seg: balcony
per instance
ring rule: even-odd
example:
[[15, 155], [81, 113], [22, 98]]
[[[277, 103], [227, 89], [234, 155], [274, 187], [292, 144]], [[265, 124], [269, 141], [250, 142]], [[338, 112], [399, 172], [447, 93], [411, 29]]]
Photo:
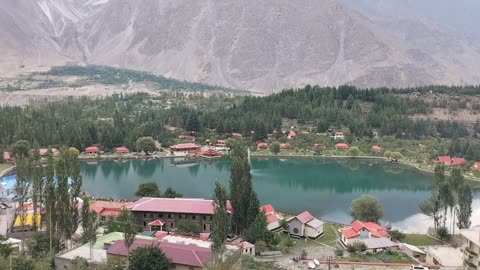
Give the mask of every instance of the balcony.
[[473, 251], [468, 247], [466, 247], [465, 250], [465, 252], [471, 256], [472, 257], [478, 257], [478, 254]]
[[467, 266], [468, 269], [476, 270], [477, 268], [477, 266], [471, 262], [467, 260], [464, 260], [464, 265]]

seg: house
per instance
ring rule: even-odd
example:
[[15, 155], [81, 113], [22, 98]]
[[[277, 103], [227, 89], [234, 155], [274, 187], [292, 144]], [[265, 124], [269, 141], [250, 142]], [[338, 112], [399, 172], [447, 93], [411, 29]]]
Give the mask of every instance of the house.
[[216, 145], [216, 146], [221, 147], [225, 147], [225, 142], [226, 144], [225, 140], [217, 140]]
[[174, 126], [167, 126], [169, 125], [165, 126], [166, 130], [169, 131], [173, 132], [177, 130], [178, 128]]
[[181, 139], [182, 139], [194, 141], [196, 140], [196, 137], [195, 136], [187, 135], [180, 135], [176, 138]]
[[242, 138], [243, 137], [242, 134], [238, 133], [234, 133], [236, 132], [232, 133], [232, 136], [238, 138]]
[[242, 241], [240, 244], [242, 248], [242, 253], [245, 254], [253, 256], [255, 256], [255, 245], [250, 243], [246, 241]]
[[374, 152], [379, 152], [383, 149], [379, 146], [375, 145], [371, 147], [371, 150]]
[[258, 143], [257, 145], [257, 149], [261, 150], [262, 149], [268, 149], [269, 145], [266, 143]]
[[417, 247], [416, 246], [405, 243], [403, 243], [400, 245], [400, 249], [406, 254], [422, 263], [426, 262], [426, 252]]
[[2, 157], [4, 161], [11, 161], [12, 159], [11, 153], [6, 151], [2, 153], [4, 154], [3, 155]]
[[315, 145], [314, 143], [314, 148], [319, 149], [326, 149], [326, 145], [317, 143]]
[[335, 146], [336, 149], [340, 149], [345, 150], [349, 149], [349, 145], [345, 143], [337, 143]]
[[276, 229], [280, 227], [280, 222], [283, 218], [282, 214], [277, 213], [275, 209], [270, 203], [266, 205], [260, 207], [260, 212], [262, 212], [266, 215], [267, 221], [267, 229], [271, 231]]
[[438, 156], [436, 160], [435, 161], [436, 164], [442, 164], [449, 165], [451, 161], [452, 160], [450, 156]]
[[100, 151], [99, 147], [95, 146], [91, 146], [86, 148], [85, 149], [85, 153], [90, 154], [96, 154], [100, 152]]
[[462, 258], [463, 254], [458, 248], [454, 248], [449, 246], [429, 246], [426, 250], [427, 255], [426, 256], [426, 263], [432, 265], [437, 265], [442, 266], [442, 269], [457, 269], [461, 269], [464, 262]]
[[475, 162], [473, 166], [472, 165], [471, 170], [479, 170], [480, 168], [480, 162]]
[[376, 252], [382, 250], [386, 248], [398, 248], [398, 244], [391, 241], [388, 233], [386, 229], [373, 222], [366, 222], [355, 220], [350, 226], [340, 229], [341, 235], [340, 239], [342, 244], [346, 247], [347, 245], [357, 241], [361, 241], [367, 245], [367, 249]]
[[280, 144], [280, 149], [284, 150], [289, 148], [289, 144], [283, 143]]
[[[194, 270], [206, 268], [207, 261], [212, 257], [212, 252], [210, 248], [200, 247], [196, 245], [188, 245], [180, 243], [171, 243], [163, 241], [138, 239], [135, 239], [130, 247], [130, 252], [131, 252], [138, 248], [153, 245], [158, 246], [162, 251], [172, 262], [172, 269], [181, 270]], [[119, 240], [109, 247], [106, 252], [107, 254], [107, 260], [115, 258], [122, 260], [127, 260], [128, 251], [124, 240]]]
[[310, 134], [310, 132], [306, 131], [301, 131], [301, 134]]
[[171, 146], [170, 149], [171, 154], [175, 155], [176, 156], [185, 156], [191, 154], [189, 153], [194, 153], [199, 151], [200, 149], [201, 148], [197, 145], [193, 143], [188, 143], [184, 144], [179, 144]]
[[117, 147], [115, 150], [116, 153], [119, 154], [127, 154], [129, 153], [129, 149], [125, 147]]
[[343, 132], [339, 131], [337, 131], [336, 133], [335, 131], [334, 140], [342, 140], [344, 139], [344, 135]]
[[315, 238], [323, 234], [323, 222], [319, 220], [314, 217], [307, 211], [302, 213], [287, 220], [288, 226], [288, 230], [289, 234], [298, 236], [303, 237]]
[[287, 136], [287, 138], [291, 139], [296, 137], [296, 135], [295, 130], [294, 132], [293, 130], [289, 132]]
[[[201, 247], [207, 248], [211, 248], [212, 242], [208, 237], [204, 237], [200, 236], [201, 237], [190, 236], [172, 233], [168, 233], [163, 231], [159, 231], [155, 233], [155, 239], [159, 240], [163, 242], [176, 243], [181, 243], [187, 245], [195, 245]], [[224, 244], [228, 252], [229, 251], [235, 251], [239, 252], [242, 248], [242, 245], [238, 243], [228, 242]]]
[[449, 164], [449, 166], [459, 166], [463, 164], [464, 162], [465, 164], [465, 159], [463, 158], [459, 158], [456, 157], [452, 158], [452, 159]]
[[464, 266], [468, 266], [470, 270], [473, 269], [480, 270], [479, 253], [480, 255], [480, 227], [476, 226], [469, 229], [465, 229], [459, 230], [463, 241], [461, 248], [463, 252], [463, 262]]
[[124, 208], [126, 203], [121, 202], [109, 201], [96, 201], [90, 205], [90, 210], [96, 212], [98, 217], [98, 222], [102, 224], [106, 223], [108, 218], [110, 217], [114, 217], [120, 215], [121, 210]]
[[201, 148], [199, 152], [199, 155], [207, 157], [215, 157], [219, 156], [219, 154], [217, 150], [213, 148]]
[[[214, 204], [213, 200], [197, 198], [156, 198], [144, 197], [127, 204], [126, 208], [131, 211], [137, 221], [138, 225], [149, 230], [151, 225], [147, 225], [153, 221], [161, 220], [163, 224], [161, 229], [169, 231], [175, 230], [181, 221], [190, 220], [195, 222], [202, 228], [203, 232], [211, 232], [212, 221], [214, 212]], [[230, 202], [227, 202], [227, 210], [232, 211]]]

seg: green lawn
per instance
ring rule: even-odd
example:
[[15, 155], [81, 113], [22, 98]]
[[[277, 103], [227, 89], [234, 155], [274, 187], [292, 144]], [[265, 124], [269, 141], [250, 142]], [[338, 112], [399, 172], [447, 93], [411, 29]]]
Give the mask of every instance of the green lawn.
[[334, 225], [328, 224], [324, 224], [324, 228], [323, 226], [324, 231], [324, 235], [316, 239], [317, 242], [325, 244], [331, 246], [335, 246], [336, 244], [337, 236], [336, 229], [337, 231], [339, 227]]
[[413, 245], [418, 246], [438, 245], [442, 245], [445, 244], [427, 235], [419, 234], [406, 234], [405, 238], [402, 242]]
[[0, 163], [0, 172], [3, 172], [4, 170], [9, 168], [12, 167], [12, 164], [4, 163]]
[[393, 252], [381, 252], [373, 254], [372, 253], [362, 254], [355, 255], [350, 257], [336, 258], [336, 260], [340, 261], [363, 262], [374, 262], [397, 263], [415, 263], [415, 261], [407, 255], [401, 252], [391, 251]]

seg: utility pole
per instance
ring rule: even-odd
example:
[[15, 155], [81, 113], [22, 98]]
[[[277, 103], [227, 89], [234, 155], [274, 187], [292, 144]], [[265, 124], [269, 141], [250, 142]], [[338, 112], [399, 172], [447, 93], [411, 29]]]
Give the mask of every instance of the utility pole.
[[332, 264], [334, 263], [333, 256], [327, 256], [327, 260], [328, 270], [332, 269], [331, 268], [331, 264]]

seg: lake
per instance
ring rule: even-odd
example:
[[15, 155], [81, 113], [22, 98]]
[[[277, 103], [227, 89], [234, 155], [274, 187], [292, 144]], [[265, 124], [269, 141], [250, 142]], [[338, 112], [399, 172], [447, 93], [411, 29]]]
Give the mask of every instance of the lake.
[[[290, 158], [286, 159], [272, 158], [265, 159], [252, 158], [251, 163], [254, 187], [262, 204], [270, 203], [279, 210], [295, 214], [308, 210], [315, 216], [327, 220], [345, 223], [352, 221], [347, 212], [353, 200], [364, 194], [369, 194], [377, 198], [382, 204], [385, 214], [384, 221], [390, 221], [395, 228], [412, 232], [424, 232], [432, 223], [431, 219], [419, 213], [418, 204], [430, 196], [432, 185], [432, 175], [407, 167], [378, 160], [369, 160], [310, 158]], [[230, 176], [228, 159], [201, 161], [191, 164], [181, 164], [169, 159], [157, 159], [153, 160], [144, 160], [81, 162], [84, 190], [96, 197], [134, 198], [134, 193], [138, 185], [145, 182], [156, 182], [162, 190], [171, 187], [186, 197], [196, 197], [211, 198], [215, 179], [221, 180], [228, 189]], [[472, 225], [480, 225], [480, 192], [475, 188], [473, 208]]]

